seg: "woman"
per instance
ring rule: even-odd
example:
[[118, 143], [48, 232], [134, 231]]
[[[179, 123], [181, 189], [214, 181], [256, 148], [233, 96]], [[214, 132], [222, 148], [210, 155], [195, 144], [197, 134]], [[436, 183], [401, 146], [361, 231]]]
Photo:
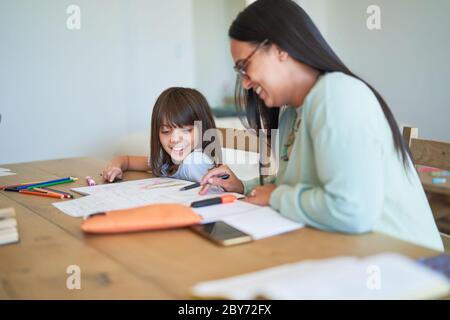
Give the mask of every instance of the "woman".
[[[280, 161], [278, 172], [273, 184], [257, 186], [259, 180], [240, 181], [227, 166], [216, 167], [203, 177], [201, 184], [205, 186], [201, 193], [205, 193], [209, 185], [218, 185], [228, 191], [245, 193], [249, 202], [264, 206], [269, 205], [284, 216], [319, 229], [358, 234], [373, 231], [381, 232], [434, 249], [442, 251], [443, 245], [420, 181], [411, 161], [409, 151], [403, 140], [391, 111], [378, 92], [351, 72], [341, 61], [324, 39], [308, 15], [295, 2], [288, 0], [258, 0], [239, 14], [229, 29], [231, 53], [239, 76], [236, 88], [236, 104], [246, 112], [248, 127], [254, 129], [279, 129]], [[226, 173], [231, 177], [225, 181], [218, 177]]]

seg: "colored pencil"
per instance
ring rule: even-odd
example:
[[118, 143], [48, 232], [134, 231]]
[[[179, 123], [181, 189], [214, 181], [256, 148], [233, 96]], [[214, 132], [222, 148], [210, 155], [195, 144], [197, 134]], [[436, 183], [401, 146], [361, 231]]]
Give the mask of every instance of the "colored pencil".
[[53, 194], [57, 195], [62, 196], [65, 198], [72, 198], [74, 197], [70, 194], [57, 190], [46, 188], [34, 188], [32, 189], [28, 189], [26, 190], [32, 191], [36, 191], [46, 193]]
[[63, 191], [55, 189], [44, 187], [42, 188], [36, 188], [38, 189], [45, 190], [43, 191], [48, 191], [59, 194], [62, 194], [68, 197], [69, 198], [74, 198], [74, 195], [70, 193]]
[[76, 181], [76, 180], [71, 179], [69, 180], [62, 181], [58, 182], [55, 182], [43, 184], [39, 184], [34, 186], [30, 186], [25, 188], [19, 188], [19, 190], [26, 189], [32, 189], [37, 187], [41, 188], [43, 187], [47, 187], [57, 185], [68, 183], [70, 183]]
[[23, 193], [24, 194], [40, 196], [47, 197], [62, 199], [65, 197], [63, 195], [59, 195], [51, 193], [46, 193], [34, 191], [24, 190], [19, 190], [19, 193]]
[[52, 180], [36, 182], [27, 183], [16, 186], [17, 188], [21, 189], [27, 188], [33, 186], [37, 186], [43, 184], [52, 183], [54, 182], [65, 181], [69, 180], [73, 177], [66, 177], [64, 178], [63, 178]]
[[33, 184], [43, 183], [46, 181], [42, 181], [38, 182], [30, 182], [18, 184], [12, 185], [8, 185], [0, 186], [0, 190], [3, 190], [7, 188], [13, 188], [21, 186]]
[[73, 182], [78, 180], [78, 178], [69, 177], [65, 177], [67, 178], [64, 178], [53, 180], [48, 181], [40, 183], [24, 185], [17, 187], [18, 190], [27, 189], [31, 189], [35, 187], [45, 187], [50, 186], [67, 183]]

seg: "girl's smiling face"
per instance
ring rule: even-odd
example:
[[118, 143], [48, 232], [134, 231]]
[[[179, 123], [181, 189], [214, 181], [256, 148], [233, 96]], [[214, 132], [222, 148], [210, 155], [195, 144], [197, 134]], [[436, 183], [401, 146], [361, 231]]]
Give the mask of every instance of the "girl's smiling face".
[[160, 142], [165, 152], [171, 156], [172, 160], [175, 164], [182, 162], [193, 150], [197, 144], [197, 130], [195, 126], [189, 126], [173, 127], [165, 124], [160, 127], [159, 136]]
[[[205, 132], [216, 127], [210, 107], [206, 99], [199, 91], [190, 88], [176, 87], [172, 87], [163, 91], [157, 99], [153, 108], [150, 129], [150, 168], [154, 174], [158, 176], [166, 174], [165, 169], [167, 169], [171, 172], [195, 149], [203, 151], [212, 144], [214, 147], [217, 143], [205, 141], [202, 139]], [[220, 157], [220, 149], [218, 153]]]

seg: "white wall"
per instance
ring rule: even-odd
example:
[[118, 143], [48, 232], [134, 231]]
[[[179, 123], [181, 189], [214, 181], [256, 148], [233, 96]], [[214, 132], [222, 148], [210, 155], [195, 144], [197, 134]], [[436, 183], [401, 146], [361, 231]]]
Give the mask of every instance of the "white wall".
[[[308, 14], [313, 20], [324, 36], [326, 36], [327, 28], [327, 11], [328, 13], [327, 7], [329, 4], [329, 0], [295, 0]], [[359, 0], [354, 0], [357, 1]]]
[[[338, 0], [297, 0], [317, 23], [327, 39], [341, 58], [352, 70], [375, 86], [385, 98], [393, 111], [400, 125], [406, 124], [418, 127], [420, 136], [439, 140], [450, 141], [450, 91], [448, 87], [450, 80], [450, 36], [450, 0]], [[381, 30], [370, 31], [366, 26], [367, 7], [374, 4], [381, 8]]]
[[[219, 104], [226, 86], [235, 84], [226, 32], [231, 21], [244, 4], [244, 0], [170, 0], [166, 1], [146, 0], [1, 0], [0, 5], [0, 115], [0, 164], [36, 160], [90, 155], [108, 157], [120, 153], [146, 153], [151, 110], [156, 98], [163, 89], [174, 85], [196, 87], [206, 94], [212, 105]], [[409, 124], [419, 127], [421, 136], [450, 141], [450, 91], [447, 87], [450, 82], [450, 44], [448, 40], [450, 1], [446, 0], [338, 0], [298, 0], [311, 15], [342, 59], [355, 71], [378, 88], [390, 105], [400, 124]], [[369, 4], [378, 4], [381, 8], [382, 30], [370, 32], [366, 27], [366, 9]], [[81, 9], [81, 30], [69, 31], [66, 26], [68, 4], [78, 4]]]
[[[173, 85], [194, 86], [195, 78], [193, 47], [192, 2], [185, 0], [158, 1], [154, 0], [71, 0], [2, 0], [0, 4], [0, 111], [2, 118], [0, 125], [0, 163], [6, 163], [89, 155], [110, 156], [121, 151], [132, 137], [148, 132], [152, 105], [162, 89]], [[71, 30], [66, 29], [66, 7], [71, 4], [77, 4], [81, 9], [81, 30]]]
[[195, 63], [196, 73], [196, 86], [205, 96], [212, 107], [222, 106], [224, 96], [234, 95], [234, 88], [236, 76], [232, 68], [233, 64], [230, 52], [229, 45], [228, 29], [234, 19], [240, 11], [244, 9], [245, 5], [245, 0], [193, 0], [194, 32]]

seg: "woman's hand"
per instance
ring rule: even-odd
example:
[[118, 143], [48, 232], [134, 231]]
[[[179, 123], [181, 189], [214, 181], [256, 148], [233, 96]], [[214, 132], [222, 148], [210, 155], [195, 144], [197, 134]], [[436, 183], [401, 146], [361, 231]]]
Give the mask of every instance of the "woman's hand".
[[122, 179], [122, 177], [123, 173], [121, 168], [117, 166], [113, 165], [108, 165], [103, 171], [102, 175], [105, 182], [114, 182], [114, 180], [118, 179]]
[[255, 187], [249, 194], [245, 199], [245, 201], [256, 205], [265, 206], [269, 206], [270, 202], [270, 198], [272, 193], [276, 188], [277, 186], [274, 184], [266, 184], [268, 185], [259, 186]]
[[[207, 193], [210, 186], [213, 185], [219, 186], [225, 190], [225, 191], [229, 192], [244, 193], [244, 187], [242, 181], [237, 178], [237, 177], [229, 167], [225, 165], [223, 165], [216, 168], [211, 169], [202, 179], [199, 183], [203, 186], [198, 194], [203, 195]], [[225, 179], [219, 177], [225, 174], [229, 174], [229, 178]]]

